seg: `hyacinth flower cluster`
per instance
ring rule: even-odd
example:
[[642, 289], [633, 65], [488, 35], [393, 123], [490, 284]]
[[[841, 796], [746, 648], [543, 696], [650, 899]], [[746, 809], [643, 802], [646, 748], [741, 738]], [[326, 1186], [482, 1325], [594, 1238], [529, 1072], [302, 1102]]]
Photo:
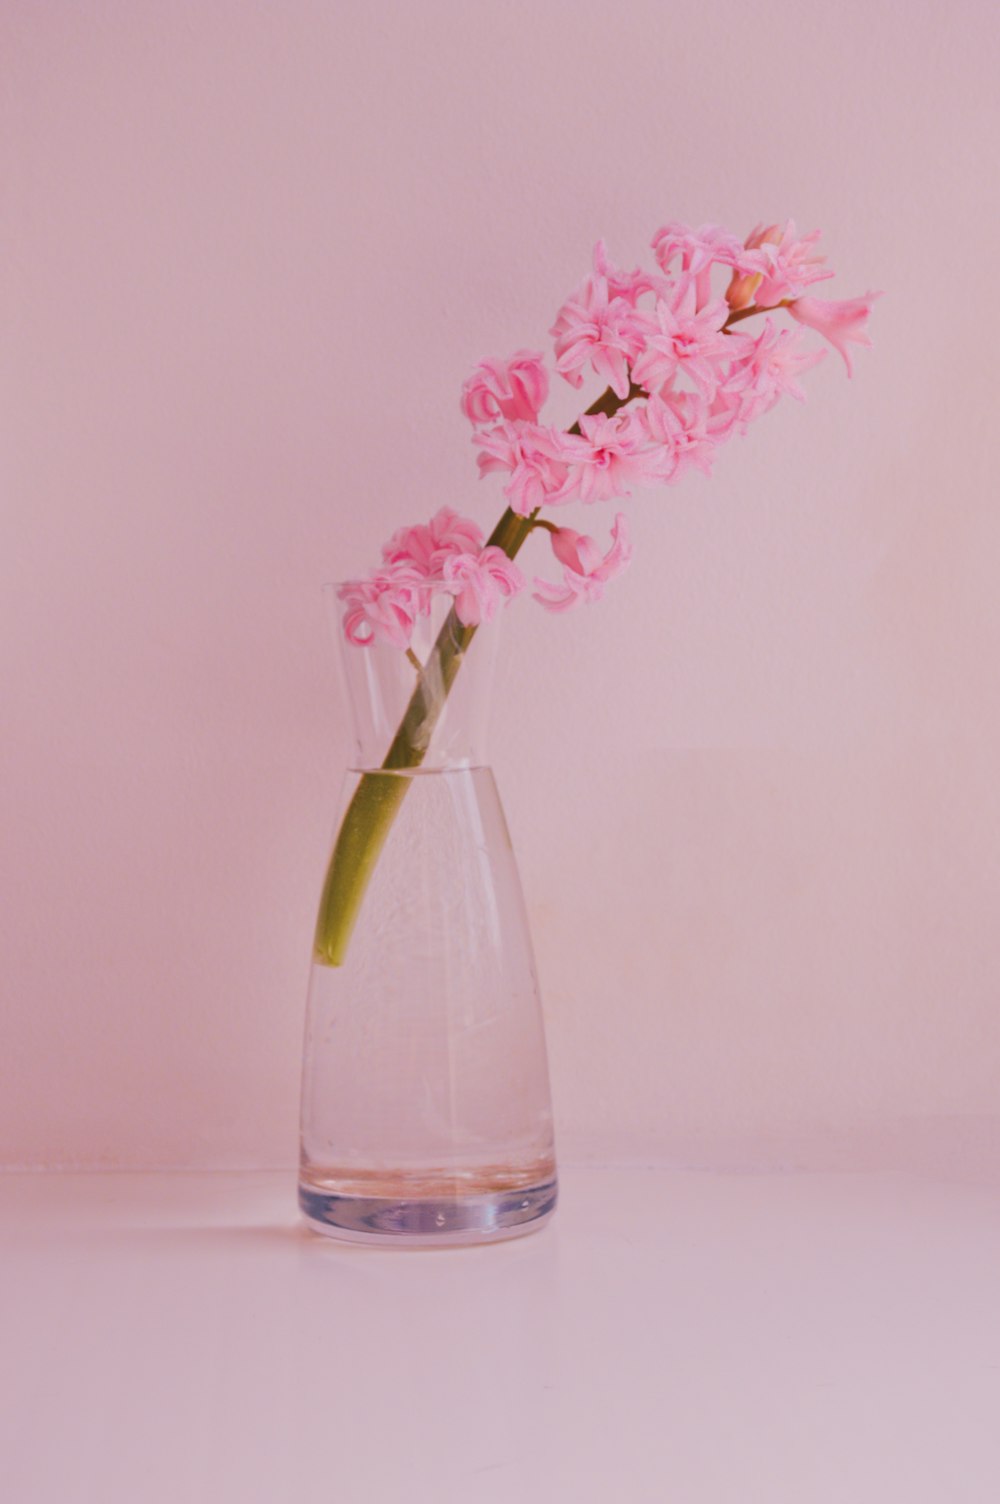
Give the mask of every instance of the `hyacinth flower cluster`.
[[867, 326], [876, 293], [845, 301], [814, 297], [809, 289], [833, 275], [818, 248], [819, 232], [800, 236], [790, 223], [757, 227], [744, 241], [718, 226], [664, 225], [651, 241], [657, 270], [622, 270], [610, 261], [603, 241], [595, 247], [592, 271], [561, 307], [552, 328], [555, 372], [577, 389], [591, 373], [608, 387], [571, 429], [564, 432], [541, 421], [551, 382], [543, 353], [528, 350], [480, 363], [462, 388], [461, 408], [473, 427], [480, 475], [500, 475], [509, 513], [488, 541], [476, 523], [445, 507], [427, 524], [401, 529], [384, 547], [382, 564], [371, 576], [342, 586], [345, 632], [356, 646], [380, 638], [406, 649], [417, 617], [429, 612], [436, 593], [453, 597], [458, 623], [475, 628], [528, 585], [513, 559], [531, 530], [546, 531], [562, 579], [534, 578], [533, 599], [555, 612], [600, 599], [605, 584], [627, 567], [631, 553], [626, 517], [616, 514], [608, 548], [539, 514], [575, 502], [606, 502], [629, 496], [632, 486], [675, 485], [692, 468], [709, 474], [717, 448], [770, 410], [784, 395], [803, 400], [799, 378], [834, 347], [852, 374], [851, 345], [870, 346]]
[[[534, 576], [532, 597], [549, 611], [563, 612], [600, 599], [607, 584], [629, 566], [631, 546], [626, 515], [615, 512], [606, 545], [545, 515], [573, 503], [614, 502], [636, 487], [677, 484], [692, 469], [709, 474], [718, 447], [746, 430], [785, 396], [805, 398], [798, 379], [834, 348], [852, 375], [852, 346], [870, 347], [868, 324], [877, 292], [841, 301], [814, 295], [814, 286], [834, 276], [819, 248], [819, 231], [801, 235], [790, 222], [758, 226], [743, 239], [716, 225], [665, 224], [652, 239], [655, 268], [625, 270], [612, 263], [602, 241], [594, 249], [592, 270], [561, 306], [551, 327], [553, 371], [577, 390], [590, 377], [605, 388], [567, 431], [559, 430], [541, 417], [551, 384], [544, 353], [530, 349], [480, 363], [462, 386], [461, 409], [472, 426], [480, 476], [499, 476], [507, 507], [487, 539], [476, 522], [444, 506], [429, 522], [402, 528], [384, 546], [381, 564], [371, 575], [340, 586], [345, 635], [360, 649], [382, 640], [408, 654], [416, 674], [412, 698], [383, 764], [384, 774], [365, 773], [346, 812], [327, 875], [316, 934], [316, 959], [340, 965], [367, 882], [409, 782], [396, 774], [422, 761], [440, 710], [476, 629], [529, 585], [514, 560], [533, 531], [546, 535], [558, 577]], [[422, 664], [410, 646], [416, 624], [443, 595], [451, 604], [428, 663]]]

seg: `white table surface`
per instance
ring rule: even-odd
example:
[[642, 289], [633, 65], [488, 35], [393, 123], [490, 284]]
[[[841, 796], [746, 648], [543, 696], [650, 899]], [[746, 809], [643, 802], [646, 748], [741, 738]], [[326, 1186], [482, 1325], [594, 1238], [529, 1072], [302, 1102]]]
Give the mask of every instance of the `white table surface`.
[[797, 1175], [738, 1176], [648, 1169], [565, 1169], [561, 1209], [549, 1229], [523, 1240], [473, 1250], [385, 1251], [336, 1245], [299, 1226], [290, 1174], [44, 1174], [0, 1176], [3, 1273], [0, 1499], [10, 1504], [290, 1504], [295, 1501], [569, 1504], [996, 1504], [1000, 1497], [1000, 1189], [887, 1176]]

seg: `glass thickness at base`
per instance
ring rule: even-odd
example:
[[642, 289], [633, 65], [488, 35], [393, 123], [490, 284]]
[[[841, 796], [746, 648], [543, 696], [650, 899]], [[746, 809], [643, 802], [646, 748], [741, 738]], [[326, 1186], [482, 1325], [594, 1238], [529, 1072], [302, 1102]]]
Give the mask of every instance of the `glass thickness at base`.
[[468, 1246], [518, 1237], [539, 1230], [551, 1217], [557, 1204], [557, 1181], [554, 1177], [540, 1184], [457, 1196], [364, 1195], [353, 1190], [340, 1192], [300, 1182], [299, 1206], [308, 1224], [315, 1231], [337, 1240], [401, 1247]]

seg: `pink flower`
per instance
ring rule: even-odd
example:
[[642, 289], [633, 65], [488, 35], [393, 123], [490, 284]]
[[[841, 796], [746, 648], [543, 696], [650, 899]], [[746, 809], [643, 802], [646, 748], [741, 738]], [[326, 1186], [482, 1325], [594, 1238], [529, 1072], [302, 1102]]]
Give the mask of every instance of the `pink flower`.
[[591, 603], [601, 598], [606, 583], [626, 569], [632, 553], [625, 514], [617, 514], [612, 529], [613, 544], [607, 553], [602, 557], [599, 546], [593, 538], [563, 527], [551, 536], [553, 552], [564, 566], [562, 587], [539, 578], [535, 579], [533, 597], [549, 610], [564, 611], [581, 602]]
[[523, 576], [501, 548], [490, 545], [476, 555], [460, 553], [451, 555], [445, 560], [442, 573], [444, 586], [455, 598], [455, 611], [463, 625], [472, 626], [491, 620], [500, 604], [523, 590], [525, 583]]
[[623, 299], [631, 306], [635, 306], [639, 296], [655, 287], [661, 280], [638, 268], [627, 272], [622, 270], [609, 260], [605, 243], [601, 239], [595, 246], [593, 254], [593, 263], [594, 273], [606, 280], [609, 299]]
[[562, 307], [550, 332], [554, 338], [558, 372], [576, 388], [583, 384], [582, 369], [589, 363], [596, 374], [606, 380], [621, 399], [627, 397], [630, 385], [629, 366], [642, 349], [642, 338], [637, 326], [633, 307], [626, 297], [611, 295], [607, 279], [601, 275], [591, 275]]
[[759, 307], [775, 307], [784, 300], [798, 297], [807, 286], [834, 275], [833, 271], [824, 266], [825, 257], [814, 252], [821, 233], [816, 231], [798, 238], [794, 221], [789, 219], [783, 230], [778, 226], [758, 226], [746, 240], [750, 255], [751, 269], [761, 273], [762, 279], [756, 289], [756, 302]]
[[566, 467], [566, 477], [561, 489], [548, 499], [552, 504], [578, 498], [585, 502], [605, 501], [628, 493], [628, 486], [657, 478], [653, 458], [647, 453], [648, 437], [644, 424], [636, 411], [630, 409], [611, 417], [601, 414], [581, 417], [581, 435], [562, 435], [561, 458]]
[[650, 458], [655, 467], [655, 478], [663, 482], [676, 482], [691, 467], [710, 475], [715, 447], [732, 432], [733, 425], [730, 403], [725, 403], [714, 413], [704, 398], [697, 394], [688, 392], [673, 392], [669, 390], [652, 394], [640, 412], [650, 446]]
[[566, 480], [566, 468], [561, 462], [562, 436], [552, 429], [532, 424], [504, 422], [489, 430], [475, 434], [474, 441], [483, 451], [477, 461], [481, 475], [499, 471], [508, 471], [510, 477], [503, 491], [513, 510], [524, 516], [550, 501]]
[[681, 253], [681, 270], [695, 275], [715, 263], [737, 268], [744, 260], [744, 249], [737, 236], [719, 226], [708, 224], [695, 230], [684, 224], [671, 222], [658, 230], [651, 241], [658, 262], [664, 272], [669, 272], [671, 263], [676, 255]]
[[450, 507], [442, 507], [426, 525], [420, 524], [399, 529], [382, 548], [382, 559], [389, 565], [408, 564], [424, 575], [430, 576], [437, 572], [445, 557], [454, 552], [475, 553], [481, 549], [483, 541], [482, 529], [473, 520], [462, 517]]
[[723, 357], [733, 357], [739, 352], [741, 336], [728, 335], [721, 332], [729, 311], [724, 299], [718, 298], [698, 309], [695, 280], [689, 276], [680, 278], [668, 298], [658, 298], [653, 315], [640, 315], [645, 333], [645, 349], [633, 366], [633, 381], [651, 391], [673, 378], [679, 371], [686, 371], [705, 396], [711, 396], [721, 379], [716, 364]]
[[[713, 447], [731, 437], [734, 432], [746, 433], [749, 424], [744, 419], [743, 404], [740, 395], [729, 389], [725, 382], [717, 390], [710, 402], [703, 406], [702, 418], [707, 442]], [[700, 465], [705, 473], [709, 473], [710, 466]]]
[[670, 223], [657, 231], [652, 243], [657, 259], [664, 271], [668, 272], [676, 255], [681, 254], [681, 271], [695, 278], [698, 308], [703, 306], [711, 300], [711, 269], [717, 265], [734, 268], [734, 277], [749, 269], [746, 250], [735, 235], [719, 226], [708, 224], [695, 231], [682, 223]]
[[425, 583], [421, 575], [408, 566], [392, 566], [375, 572], [367, 579], [347, 582], [339, 588], [338, 595], [347, 607], [343, 620], [345, 634], [351, 643], [358, 646], [368, 646], [379, 636], [397, 648], [405, 649], [410, 643], [414, 622], [421, 609]]
[[507, 360], [486, 360], [480, 363], [463, 385], [461, 403], [463, 413], [475, 425], [490, 423], [498, 418], [534, 422], [548, 394], [548, 377], [542, 353], [520, 350]]
[[759, 336], [755, 339], [746, 355], [734, 365], [726, 382], [726, 395], [739, 396], [739, 417], [742, 427], [770, 410], [783, 395], [787, 394], [801, 401], [806, 398], [795, 377], [818, 363], [826, 355], [824, 350], [801, 350], [802, 332], [788, 329], [777, 330], [768, 317]]
[[799, 323], [818, 332], [836, 348], [844, 359], [850, 377], [853, 373], [851, 355], [847, 347], [849, 342], [870, 349], [872, 341], [867, 331], [867, 322], [870, 317], [874, 300], [883, 294], [879, 292], [868, 292], [863, 297], [847, 300], [832, 300], [812, 298], [799, 298], [789, 304], [788, 310]]

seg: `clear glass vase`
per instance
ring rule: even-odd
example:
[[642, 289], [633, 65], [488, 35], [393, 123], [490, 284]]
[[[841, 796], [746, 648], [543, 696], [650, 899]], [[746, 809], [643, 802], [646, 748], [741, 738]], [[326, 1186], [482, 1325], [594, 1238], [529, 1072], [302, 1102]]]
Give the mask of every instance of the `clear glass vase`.
[[484, 746], [498, 623], [462, 629], [446, 599], [418, 623], [409, 654], [382, 641], [355, 647], [343, 637], [336, 587], [327, 588], [356, 734], [356, 758], [347, 776], [338, 831], [320, 906], [308, 1002], [302, 1080], [300, 1206], [310, 1226], [335, 1238], [395, 1245], [477, 1243], [521, 1235], [541, 1227], [555, 1210], [557, 1185], [544, 1027], [526, 916], [514, 854]]

